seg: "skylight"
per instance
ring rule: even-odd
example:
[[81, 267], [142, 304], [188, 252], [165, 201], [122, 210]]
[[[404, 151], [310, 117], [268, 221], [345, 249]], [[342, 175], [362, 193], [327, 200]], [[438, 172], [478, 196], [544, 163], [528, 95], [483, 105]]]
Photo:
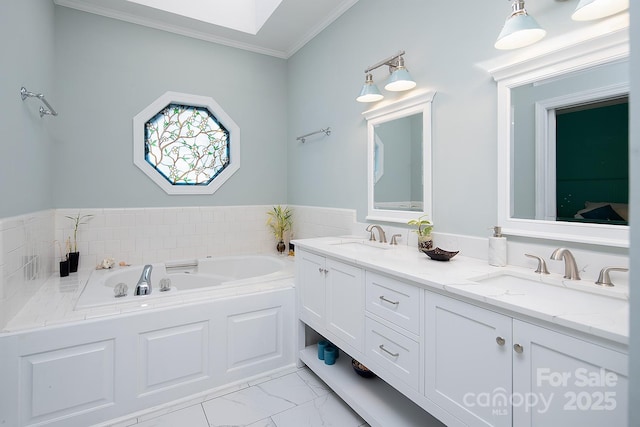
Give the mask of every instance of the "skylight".
[[174, 14], [243, 32], [256, 35], [283, 0], [182, 0], [178, 1], [172, 0], [127, 0], [127, 1], [150, 7]]

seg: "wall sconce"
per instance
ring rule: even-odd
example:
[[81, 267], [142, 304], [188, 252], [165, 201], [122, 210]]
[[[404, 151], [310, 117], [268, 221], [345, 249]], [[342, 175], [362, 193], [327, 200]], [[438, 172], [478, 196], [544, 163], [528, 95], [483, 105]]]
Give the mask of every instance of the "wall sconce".
[[540, 40], [546, 35], [546, 31], [540, 27], [533, 17], [528, 14], [525, 8], [524, 0], [512, 0], [512, 12], [506, 20], [504, 26], [495, 43], [495, 48], [502, 50], [506, 50], [518, 48], [530, 45]]
[[385, 65], [389, 67], [390, 75], [384, 88], [389, 91], [404, 91], [409, 90], [415, 87], [416, 83], [411, 77], [404, 64], [404, 57], [405, 51], [400, 51], [399, 53], [389, 58], [383, 60], [369, 67], [365, 71], [365, 82], [359, 95], [356, 100], [363, 103], [379, 101], [384, 98], [375, 84], [371, 72], [376, 69]]
[[618, 13], [629, 8], [629, 0], [580, 0], [579, 3], [571, 17], [574, 21], [588, 21], [603, 18]]

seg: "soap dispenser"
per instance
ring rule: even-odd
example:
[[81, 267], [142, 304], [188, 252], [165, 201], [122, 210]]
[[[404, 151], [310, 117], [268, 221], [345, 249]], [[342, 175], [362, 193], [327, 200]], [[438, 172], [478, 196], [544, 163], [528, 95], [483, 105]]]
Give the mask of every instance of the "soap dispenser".
[[507, 240], [502, 234], [500, 225], [492, 227], [493, 231], [493, 235], [489, 237], [488, 258], [488, 263], [493, 266], [501, 267], [506, 266], [507, 262]]

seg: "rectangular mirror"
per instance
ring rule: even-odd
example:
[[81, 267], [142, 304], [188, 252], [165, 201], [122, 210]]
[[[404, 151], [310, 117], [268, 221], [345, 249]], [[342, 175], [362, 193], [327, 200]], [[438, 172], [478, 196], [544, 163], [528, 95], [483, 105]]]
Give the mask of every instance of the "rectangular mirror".
[[628, 138], [629, 50], [628, 27], [577, 41], [572, 45], [488, 69], [498, 84], [498, 223], [506, 234], [611, 246], [629, 247], [628, 206]]
[[367, 118], [368, 136], [368, 212], [366, 220], [404, 223], [426, 213], [431, 219], [431, 105], [435, 92], [428, 92], [368, 110], [362, 114]]

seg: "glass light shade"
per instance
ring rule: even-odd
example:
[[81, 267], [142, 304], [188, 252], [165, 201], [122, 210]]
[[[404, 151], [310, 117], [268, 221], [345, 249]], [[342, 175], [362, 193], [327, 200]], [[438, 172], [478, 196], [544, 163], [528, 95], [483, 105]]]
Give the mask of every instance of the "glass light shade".
[[576, 21], [588, 21], [603, 18], [618, 13], [629, 8], [629, 0], [581, 0], [575, 10], [571, 17]]
[[546, 35], [546, 31], [540, 27], [536, 21], [532, 17], [527, 14], [517, 14], [511, 16], [506, 20], [505, 24], [494, 45], [496, 49], [505, 50], [518, 48], [530, 45], [540, 40]]
[[371, 73], [366, 75], [366, 80], [361, 90], [359, 95], [356, 99], [356, 101], [365, 103], [370, 102], [375, 102], [385, 98], [380, 92], [376, 84], [374, 84]]
[[416, 86], [416, 82], [412, 78], [409, 73], [404, 67], [400, 66], [390, 75], [385, 86], [385, 89], [391, 91], [405, 91], [413, 88]]

